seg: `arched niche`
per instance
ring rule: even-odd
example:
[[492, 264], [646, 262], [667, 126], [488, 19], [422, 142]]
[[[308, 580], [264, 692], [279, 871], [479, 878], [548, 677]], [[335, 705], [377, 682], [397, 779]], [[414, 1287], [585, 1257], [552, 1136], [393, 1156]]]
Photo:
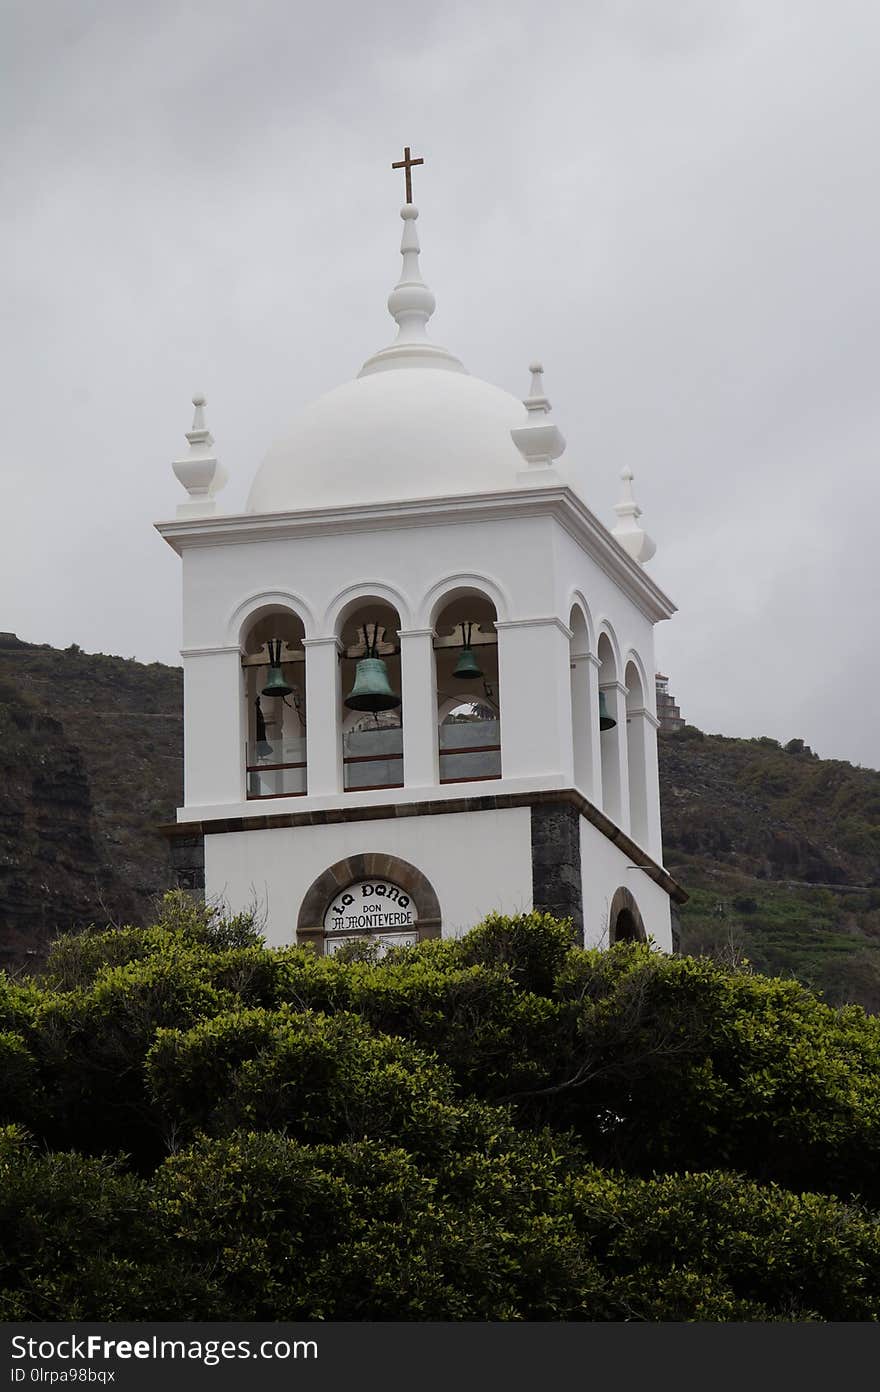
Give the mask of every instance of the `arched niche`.
[[303, 644], [305, 625], [299, 614], [284, 605], [268, 603], [251, 613], [243, 625], [240, 638], [242, 654], [242, 698], [245, 704], [245, 745], [247, 799], [302, 796], [307, 790], [305, 650]]
[[628, 786], [630, 825], [630, 834], [639, 845], [648, 847], [649, 830], [647, 798], [648, 794], [645, 720], [646, 696], [642, 674], [635, 660], [631, 657], [627, 662], [624, 677], [626, 689], [626, 719]]
[[365, 791], [403, 786], [403, 714], [399, 631], [401, 626], [400, 612], [384, 596], [361, 594], [350, 598], [338, 613], [335, 631], [340, 650], [341, 682], [337, 717], [338, 735], [342, 742], [343, 784], [345, 791]]
[[611, 902], [608, 929], [609, 943], [613, 945], [618, 942], [626, 941], [647, 942], [647, 934], [640, 910], [632, 893], [627, 887], [621, 887], [616, 890]]
[[[364, 897], [361, 890], [365, 883], [375, 888], [377, 881], [395, 887], [408, 896], [412, 904], [413, 934], [419, 941], [440, 936], [442, 927], [440, 904], [435, 890], [425, 875], [409, 862], [382, 852], [364, 852], [338, 861], [315, 879], [304, 896], [297, 919], [296, 937], [298, 945], [311, 945], [320, 956], [326, 952], [328, 935], [333, 943], [334, 933], [325, 926], [325, 920], [334, 903], [354, 889], [359, 891], [353, 896], [356, 904], [375, 900], [375, 896]], [[353, 938], [391, 938], [400, 935], [401, 924], [394, 924], [384, 932], [360, 926], [344, 930], [344, 935]]]
[[439, 782], [486, 781], [502, 777], [501, 727], [501, 695], [499, 685], [498, 647], [496, 627], [497, 609], [492, 599], [480, 590], [458, 586], [436, 603], [432, 619], [436, 692]]
[[593, 692], [589, 629], [584, 612], [579, 603], [574, 603], [569, 616], [572, 731], [574, 774], [576, 786], [589, 798], [594, 797], [595, 781], [594, 761], [599, 749], [593, 726], [598, 727], [598, 711]]
[[600, 713], [604, 706], [605, 717], [613, 723], [600, 732], [602, 809], [618, 826], [623, 823], [623, 800], [627, 790], [622, 785], [620, 744], [625, 738], [625, 711], [620, 696], [620, 679], [617, 646], [609, 629], [603, 626], [597, 641], [597, 656], [599, 660], [598, 684], [600, 697]]

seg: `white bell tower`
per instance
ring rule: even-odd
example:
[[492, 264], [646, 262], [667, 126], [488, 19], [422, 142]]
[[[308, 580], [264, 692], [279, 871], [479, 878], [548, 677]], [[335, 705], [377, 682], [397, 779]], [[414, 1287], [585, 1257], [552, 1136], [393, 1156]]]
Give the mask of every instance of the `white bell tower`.
[[222, 479], [199, 396], [188, 456], [173, 466], [190, 497], [158, 530], [182, 558], [185, 697], [185, 797], [170, 835], [181, 882], [236, 910], [258, 904], [270, 944], [308, 943], [325, 953], [354, 938], [374, 937], [384, 944], [463, 932], [488, 912], [544, 909], [571, 918], [586, 946], [646, 935], [671, 948], [670, 901], [686, 897], [662, 867], [652, 627], [675, 609], [643, 568], [655, 546], [640, 527], [628, 470], [613, 532], [595, 517], [573, 483], [537, 362], [524, 402], [470, 375], [456, 357], [427, 338], [435, 300], [420, 271], [416, 206], [403, 206], [402, 272], [388, 300], [397, 338], [366, 361], [358, 376], [306, 407], [257, 468], [244, 514], [220, 515], [214, 495]]

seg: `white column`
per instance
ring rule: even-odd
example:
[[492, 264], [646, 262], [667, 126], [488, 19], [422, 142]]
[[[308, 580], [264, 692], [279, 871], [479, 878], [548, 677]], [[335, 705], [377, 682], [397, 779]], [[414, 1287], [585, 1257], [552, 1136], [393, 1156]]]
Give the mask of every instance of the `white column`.
[[434, 633], [432, 629], [400, 631], [402, 700], [403, 704], [403, 753], [404, 783], [406, 787], [436, 786], [439, 782], [437, 725], [438, 719], [437, 696], [433, 645]]
[[603, 811], [624, 832], [629, 833], [630, 826], [629, 809], [629, 789], [625, 701], [626, 689], [621, 682], [600, 683], [599, 689], [605, 696], [607, 712], [616, 722], [615, 726], [601, 734]]
[[572, 721], [574, 741], [574, 783], [596, 807], [601, 807], [601, 755], [598, 706], [598, 676], [599, 660], [588, 651], [571, 654]]
[[306, 704], [307, 790], [309, 795], [326, 795], [342, 791], [342, 741], [340, 723], [341, 689], [339, 643], [335, 636], [302, 640], [306, 655]]
[[502, 776], [506, 779], [553, 775], [562, 787], [569, 786], [573, 779], [573, 755], [570, 670], [570, 632], [557, 617], [536, 619], [497, 622], [501, 727]]
[[186, 807], [238, 803], [245, 799], [245, 762], [246, 724], [244, 718], [245, 691], [240, 649], [236, 646], [226, 648], [184, 649], [182, 653], [184, 676], [184, 801]]
[[644, 707], [627, 712], [627, 730], [631, 823], [631, 835], [658, 863], [662, 863], [662, 846], [657, 736], [658, 722], [652, 713]]

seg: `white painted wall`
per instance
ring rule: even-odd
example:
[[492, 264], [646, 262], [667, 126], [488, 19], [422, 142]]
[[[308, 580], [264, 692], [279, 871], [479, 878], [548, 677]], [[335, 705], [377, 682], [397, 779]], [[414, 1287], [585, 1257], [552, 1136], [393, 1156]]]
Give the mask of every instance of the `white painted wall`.
[[[598, 676], [594, 662], [600, 628], [612, 634], [620, 677], [633, 653], [645, 674], [647, 716], [653, 714], [653, 627], [619, 561], [572, 534], [561, 518], [536, 503], [525, 510], [487, 499], [484, 516], [447, 508], [441, 523], [426, 512], [392, 527], [380, 517], [364, 528], [317, 522], [288, 535], [249, 533], [247, 519], [229, 519], [225, 541], [206, 531], [179, 538], [183, 557], [186, 789], [180, 821], [383, 804], [389, 792], [343, 793], [338, 730], [339, 682], [334, 635], [338, 611], [358, 595], [381, 595], [397, 607], [402, 629], [406, 787], [394, 792], [398, 802], [569, 787], [575, 784], [569, 620], [574, 599], [586, 608], [589, 678], [577, 697], [579, 719], [586, 699], [594, 748], [591, 796], [598, 791]], [[206, 893], [238, 910], [255, 902], [268, 912], [267, 931], [271, 943], [291, 942], [302, 897], [314, 879], [336, 860], [358, 851], [383, 851], [413, 862], [432, 882], [441, 900], [444, 933], [464, 931], [493, 908], [515, 913], [532, 906], [529, 810], [524, 808], [492, 813], [462, 813], [206, 836]], [[463, 587], [483, 590], [496, 606], [498, 618], [503, 778], [489, 783], [431, 786], [436, 767], [430, 626], [443, 592]], [[296, 610], [305, 625], [309, 793], [298, 799], [249, 802], [244, 798], [242, 684], [237, 643], [251, 613], [282, 600]], [[634, 893], [649, 931], [663, 947], [672, 946], [668, 897], [589, 823], [581, 822], [586, 941], [607, 942], [607, 909], [614, 891], [623, 884]], [[644, 722], [637, 731], [647, 816], [638, 823], [650, 855], [659, 859], [659, 796], [654, 731]], [[615, 820], [629, 828], [625, 724], [619, 734], [622, 802]], [[624, 689], [617, 688], [620, 721], [625, 722]]]
[[493, 910], [513, 914], [531, 909], [532, 890], [530, 809], [516, 808], [496, 811], [431, 815], [310, 827], [285, 828], [206, 835], [205, 840], [206, 898], [223, 901], [234, 913], [256, 904], [266, 915], [265, 937], [270, 946], [293, 944], [301, 902], [313, 881], [333, 863], [354, 854], [372, 852], [394, 855], [415, 865], [429, 879], [440, 901], [444, 937], [460, 935]]
[[607, 947], [609, 943], [609, 915], [612, 898], [617, 888], [624, 887], [632, 893], [640, 910], [647, 932], [664, 951], [672, 952], [672, 939], [670, 902], [666, 892], [638, 868], [632, 867], [632, 862], [592, 824], [581, 818], [581, 858], [584, 918], [584, 942], [586, 947]]

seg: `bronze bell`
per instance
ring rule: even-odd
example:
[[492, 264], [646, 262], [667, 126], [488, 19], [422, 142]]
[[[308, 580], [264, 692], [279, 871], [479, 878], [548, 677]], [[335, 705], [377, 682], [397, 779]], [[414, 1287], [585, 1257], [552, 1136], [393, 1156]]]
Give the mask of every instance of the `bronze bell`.
[[357, 663], [353, 687], [343, 701], [349, 709], [374, 713], [399, 708], [402, 698], [391, 689], [386, 663], [377, 655], [376, 646], [377, 626], [374, 624], [372, 641], [368, 637], [365, 628], [364, 633], [366, 653]]
[[292, 693], [292, 689], [285, 679], [282, 672], [282, 640], [268, 640], [267, 645], [269, 656], [269, 675], [266, 683], [260, 695], [268, 697], [284, 697]]
[[614, 728], [617, 723], [615, 719], [609, 715], [607, 708], [605, 693], [599, 690], [599, 724], [600, 732]]
[[464, 643], [460, 656], [451, 675], [455, 678], [465, 680], [482, 679], [484, 675], [470, 646], [471, 640], [472, 624], [462, 624], [462, 631]]

